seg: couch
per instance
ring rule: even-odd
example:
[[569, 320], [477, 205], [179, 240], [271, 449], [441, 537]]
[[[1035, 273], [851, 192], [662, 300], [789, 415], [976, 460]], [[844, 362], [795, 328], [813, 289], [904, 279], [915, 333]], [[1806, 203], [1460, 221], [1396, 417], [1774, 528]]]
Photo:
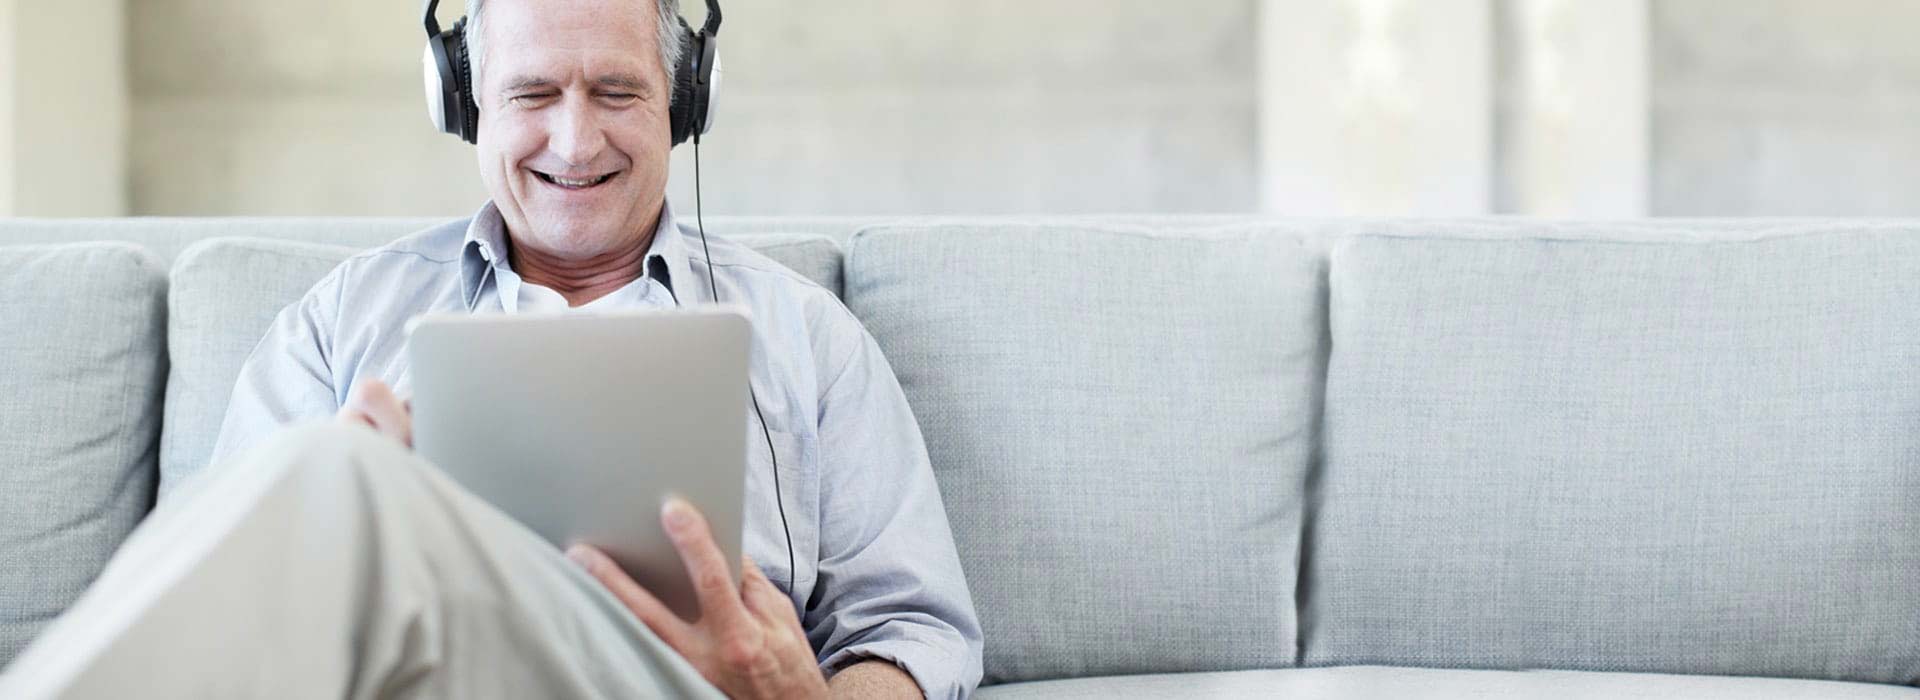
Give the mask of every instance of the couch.
[[[714, 217], [710, 231], [736, 237], [840, 294], [885, 350], [920, 421], [986, 635], [984, 697], [1511, 697], [1920, 698], [1920, 223], [1891, 221], [1296, 220], [1235, 217], [768, 219]], [[132, 219], [0, 222], [0, 666], [80, 593], [177, 472], [207, 459], [238, 366], [275, 313], [346, 256], [434, 222], [415, 219]]]

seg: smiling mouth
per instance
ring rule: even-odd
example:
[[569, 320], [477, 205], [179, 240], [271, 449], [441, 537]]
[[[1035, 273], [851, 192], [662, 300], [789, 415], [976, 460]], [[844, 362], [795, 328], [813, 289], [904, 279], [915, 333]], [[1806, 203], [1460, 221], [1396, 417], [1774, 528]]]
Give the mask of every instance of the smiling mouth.
[[581, 179], [568, 178], [537, 171], [531, 171], [544, 182], [564, 189], [573, 190], [589, 189], [605, 183], [617, 176], [618, 172], [610, 173], [596, 177]]

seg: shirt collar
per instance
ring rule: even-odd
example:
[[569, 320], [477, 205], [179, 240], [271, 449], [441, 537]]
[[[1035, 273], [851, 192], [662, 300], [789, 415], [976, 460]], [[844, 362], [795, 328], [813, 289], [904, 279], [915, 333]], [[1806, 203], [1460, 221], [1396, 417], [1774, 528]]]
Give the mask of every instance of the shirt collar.
[[[463, 244], [460, 265], [463, 300], [468, 311], [474, 311], [485, 285], [494, 281], [494, 274], [497, 269], [511, 270], [507, 254], [508, 237], [504, 220], [495, 204], [489, 200], [469, 222]], [[663, 202], [660, 217], [645, 260], [646, 274], [666, 288], [678, 304], [679, 292], [674, 285], [675, 280], [691, 280], [687, 272], [688, 262], [681, 233], [668, 203]]]

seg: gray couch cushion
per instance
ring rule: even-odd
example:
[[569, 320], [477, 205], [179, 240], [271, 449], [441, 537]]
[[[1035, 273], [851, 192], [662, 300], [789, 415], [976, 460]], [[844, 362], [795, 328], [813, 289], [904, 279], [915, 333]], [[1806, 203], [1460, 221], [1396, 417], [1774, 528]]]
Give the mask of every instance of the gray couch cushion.
[[840, 244], [821, 234], [768, 234], [736, 235], [727, 238], [745, 245], [839, 295], [844, 289], [844, 254]]
[[[170, 263], [195, 242], [218, 237], [249, 237], [365, 248], [382, 245], [407, 234], [445, 222], [448, 218], [396, 217], [137, 217], [108, 219], [47, 219], [25, 218], [0, 219], [0, 245], [47, 244], [97, 240], [133, 242], [151, 250]], [[705, 222], [709, 233], [744, 240], [775, 235], [794, 237], [821, 235], [842, 241], [871, 217], [809, 217], [707, 216]], [[692, 211], [676, 212], [679, 223], [690, 225], [694, 222]]]
[[[189, 473], [203, 466], [212, 451], [236, 377], [247, 356], [277, 314], [343, 260], [357, 252], [357, 248], [257, 238], [217, 238], [194, 244], [181, 253], [173, 268], [168, 341], [174, 359], [167, 390], [165, 429], [161, 444], [160, 469], [166, 475]], [[797, 234], [767, 234], [732, 237], [833, 291], [841, 288], [842, 258], [839, 246], [827, 237]]]
[[1326, 455], [1303, 579], [1304, 664], [1355, 663], [1754, 675], [1901, 683], [1920, 681], [1920, 295], [1920, 240], [1911, 229], [1857, 227], [1745, 241], [1637, 242], [1356, 238], [1334, 248], [1331, 267], [1333, 352], [1327, 386]]
[[1242, 229], [1183, 233], [1009, 224], [872, 228], [856, 234], [850, 247], [846, 301], [877, 339], [897, 373], [923, 430], [985, 633], [985, 672], [988, 682], [1179, 670], [1219, 670], [1289, 666], [1295, 659], [1294, 587], [1302, 484], [1312, 450], [1323, 361], [1323, 258], [1298, 239]]
[[4, 666], [40, 629], [85, 590], [121, 541], [151, 507], [155, 482], [155, 453], [166, 359], [164, 342], [166, 281], [163, 267], [153, 255], [126, 243], [88, 243], [59, 246], [0, 247], [0, 369], [0, 512], [0, 666]]
[[1406, 697], [1434, 700], [1599, 700], [1684, 698], [1690, 700], [1920, 700], [1920, 689], [1882, 685], [1764, 678], [1552, 671], [1511, 672], [1355, 666], [1345, 667], [1092, 678], [985, 687], [978, 694], [982, 700], [1105, 700], [1120, 698], [1310, 698], [1314, 700], [1398, 700]]
[[281, 309], [292, 303], [341, 262], [357, 252], [356, 248], [255, 238], [215, 238], [191, 245], [180, 254], [172, 268], [167, 339], [171, 358], [159, 468], [168, 487], [181, 475], [198, 471], [210, 456], [237, 376], [247, 357]]

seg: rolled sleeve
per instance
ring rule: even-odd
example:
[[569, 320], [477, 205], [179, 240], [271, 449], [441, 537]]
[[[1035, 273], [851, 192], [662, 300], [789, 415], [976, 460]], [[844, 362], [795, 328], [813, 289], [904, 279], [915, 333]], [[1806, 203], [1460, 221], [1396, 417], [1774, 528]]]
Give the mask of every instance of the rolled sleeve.
[[958, 698], [970, 696], [979, 680], [978, 661], [955, 655], [950, 641], [929, 643], [911, 636], [918, 631], [913, 624], [890, 622], [875, 630], [875, 635], [864, 641], [837, 650], [821, 664], [829, 676], [865, 660], [874, 659], [889, 661], [910, 675], [927, 698]]
[[872, 339], [860, 328], [859, 341], [845, 367], [827, 387], [819, 413], [822, 469], [819, 581], [803, 621], [824, 669], [831, 673], [868, 657], [890, 660], [912, 676], [928, 698], [960, 698], [970, 695], [981, 679], [981, 633], [921, 434], [894, 374]]

